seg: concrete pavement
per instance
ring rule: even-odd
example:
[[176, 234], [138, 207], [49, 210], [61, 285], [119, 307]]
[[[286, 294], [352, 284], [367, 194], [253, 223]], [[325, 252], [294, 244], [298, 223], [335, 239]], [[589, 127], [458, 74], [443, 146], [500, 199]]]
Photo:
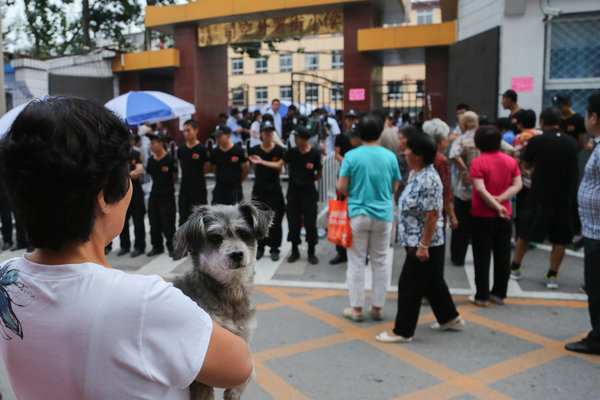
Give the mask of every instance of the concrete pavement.
[[[392, 327], [396, 309], [396, 285], [404, 258], [404, 249], [392, 246], [389, 253], [390, 277], [384, 321], [351, 322], [340, 314], [348, 305], [345, 264], [330, 266], [327, 261], [334, 256], [334, 246], [323, 239], [317, 247], [318, 265], [310, 265], [306, 260], [306, 248], [301, 246], [301, 260], [291, 264], [285, 261], [291, 246], [284, 242], [281, 260], [273, 263], [268, 256], [257, 262], [254, 299], [258, 309], [258, 326], [251, 343], [257, 375], [246, 392], [246, 399], [536, 399], [600, 399], [600, 357], [570, 353], [563, 349], [565, 343], [581, 338], [589, 329], [586, 297], [578, 291], [583, 279], [582, 252], [569, 252], [559, 273], [559, 290], [547, 290], [541, 281], [549, 260], [548, 248], [541, 244], [525, 257], [522, 281], [509, 283], [509, 300], [505, 306], [476, 307], [467, 302], [467, 295], [474, 293], [473, 270], [470, 250], [465, 267], [453, 267], [447, 257], [446, 278], [460, 313], [468, 323], [462, 332], [435, 332], [428, 327], [435, 319], [429, 307], [423, 305], [414, 341], [407, 344], [383, 344], [375, 341], [374, 334]], [[119, 245], [117, 239], [108, 259], [113, 266], [132, 273], [155, 274], [170, 278], [183, 272], [191, 266], [188, 259], [173, 261], [165, 254], [153, 258], [116, 256]], [[6, 399], [15, 399], [3, 369], [0, 373], [0, 390]], [[0, 254], [0, 261], [19, 254], [8, 251]], [[367, 287], [371, 284], [367, 273]]]

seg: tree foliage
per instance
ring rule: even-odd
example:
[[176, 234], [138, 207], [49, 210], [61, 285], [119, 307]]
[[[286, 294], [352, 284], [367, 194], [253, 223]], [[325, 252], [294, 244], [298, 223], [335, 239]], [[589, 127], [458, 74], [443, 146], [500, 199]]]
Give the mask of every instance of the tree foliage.
[[[127, 39], [126, 33], [130, 27], [137, 26], [143, 29], [143, 5], [137, 1], [132, 0], [22, 0], [24, 5], [24, 16], [26, 23], [24, 30], [33, 46], [28, 51], [32, 56], [41, 57], [57, 56], [69, 54], [79, 54], [93, 49], [99, 45], [109, 43], [114, 47], [125, 50], [130, 50], [131, 46]], [[147, 0], [147, 5], [173, 4], [174, 0]], [[3, 0], [3, 6], [8, 7], [14, 7], [17, 0]]]

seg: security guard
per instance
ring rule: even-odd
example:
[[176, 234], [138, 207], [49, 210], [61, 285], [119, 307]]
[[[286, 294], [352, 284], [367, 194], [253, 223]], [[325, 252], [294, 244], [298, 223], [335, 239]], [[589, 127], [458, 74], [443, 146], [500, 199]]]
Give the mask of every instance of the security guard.
[[227, 125], [219, 124], [216, 128], [212, 135], [215, 139], [217, 145], [210, 153], [209, 159], [212, 166], [212, 171], [215, 175], [215, 187], [213, 191], [213, 195], [212, 204], [224, 204], [233, 205], [243, 200], [243, 194], [242, 183], [247, 177], [249, 170], [249, 165], [247, 155], [243, 147], [233, 144], [230, 139], [231, 130]]
[[148, 205], [148, 211], [150, 223], [150, 230], [152, 247], [151, 251], [146, 254], [149, 256], [154, 256], [164, 252], [163, 241], [163, 234], [165, 238], [169, 256], [174, 257], [173, 248], [173, 238], [175, 231], [175, 223], [176, 211], [174, 189], [174, 185], [178, 178], [178, 171], [176, 162], [170, 153], [167, 152], [164, 145], [165, 137], [159, 133], [147, 134], [151, 141], [150, 145], [153, 156], [149, 158], [147, 166], [147, 172], [151, 175], [153, 182]]
[[275, 128], [274, 123], [268, 120], [262, 123], [260, 127], [260, 134], [262, 143], [251, 148], [249, 152], [249, 160], [253, 163], [255, 170], [255, 179], [252, 194], [252, 198], [265, 204], [271, 208], [275, 213], [274, 219], [266, 238], [258, 241], [256, 260], [260, 259], [264, 254], [264, 249], [267, 244], [270, 248], [270, 254], [273, 261], [279, 260], [279, 248], [282, 238], [282, 221], [285, 209], [285, 204], [280, 181], [280, 174], [284, 163], [285, 149], [274, 142]]
[[129, 156], [130, 176], [132, 184], [132, 197], [126, 215], [123, 229], [120, 235], [120, 242], [121, 248], [116, 256], [121, 256], [129, 252], [131, 246], [129, 224], [130, 218], [133, 218], [134, 230], [135, 236], [134, 249], [131, 253], [131, 257], [136, 257], [145, 253], [145, 228], [144, 217], [145, 213], [144, 194], [142, 187], [142, 176], [144, 171], [142, 157], [140, 152], [134, 149], [135, 143], [140, 138], [132, 135], [130, 139], [131, 149]]
[[179, 226], [186, 222], [193, 206], [207, 204], [207, 192], [204, 174], [209, 170], [208, 153], [204, 145], [200, 143], [197, 137], [198, 133], [198, 124], [193, 120], [187, 120], [183, 126], [183, 135], [186, 142], [177, 148], [177, 155], [180, 165], [182, 176], [178, 202], [179, 208]]
[[317, 228], [317, 211], [318, 193], [314, 182], [322, 177], [322, 162], [320, 153], [310, 145], [308, 141], [311, 137], [311, 132], [299, 124], [292, 133], [296, 146], [288, 151], [284, 159], [289, 165], [289, 182], [287, 196], [287, 215], [289, 227], [288, 241], [292, 242], [292, 252], [288, 259], [290, 263], [297, 261], [299, 257], [298, 245], [301, 241], [300, 233], [303, 221], [306, 231], [306, 239], [308, 246], [308, 261], [312, 264], [318, 264], [318, 259], [315, 254], [315, 247], [318, 241]]

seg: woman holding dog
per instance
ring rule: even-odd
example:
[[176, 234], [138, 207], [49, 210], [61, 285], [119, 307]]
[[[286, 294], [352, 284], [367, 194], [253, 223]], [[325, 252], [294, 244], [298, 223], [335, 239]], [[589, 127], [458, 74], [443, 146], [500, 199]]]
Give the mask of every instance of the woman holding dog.
[[128, 173], [129, 131], [117, 117], [101, 106], [81, 99], [62, 97], [34, 101], [23, 110], [0, 143], [0, 172], [18, 213], [23, 219], [29, 239], [36, 249], [32, 252], [5, 262], [0, 269], [0, 323], [6, 340], [0, 340], [0, 353], [9, 372], [11, 384], [18, 398], [105, 399], [128, 398], [190, 399], [189, 385], [194, 381], [221, 387], [232, 387], [246, 381], [253, 368], [247, 345], [242, 339], [213, 323], [206, 313], [180, 291], [157, 276], [131, 275], [111, 268], [104, 254], [104, 247], [121, 231], [133, 188]]
[[274, 142], [273, 138], [276, 133], [274, 124], [269, 120], [265, 120], [260, 127], [261, 144], [252, 147], [249, 152], [249, 159], [255, 166], [255, 179], [252, 194], [252, 198], [265, 204], [274, 211], [275, 215], [267, 237], [258, 241], [256, 259], [258, 260], [263, 257], [266, 245], [270, 246], [270, 256], [273, 261], [279, 260], [279, 249], [282, 239], [282, 222], [285, 210], [285, 204], [279, 176], [284, 164], [285, 149]]
[[377, 341], [395, 343], [412, 341], [417, 324], [423, 295], [427, 297], [438, 322], [430, 326], [435, 330], [461, 329], [464, 325], [464, 321], [457, 311], [444, 278], [444, 236], [442, 212], [443, 208], [443, 186], [440, 178], [433, 165], [437, 150], [437, 146], [432, 138], [424, 134], [420, 134], [409, 139], [405, 153], [408, 164], [411, 169], [407, 185], [399, 199], [399, 231], [400, 243], [405, 246], [407, 256], [399, 279], [398, 288], [397, 313], [393, 330], [380, 333], [376, 337]]
[[383, 121], [373, 113], [360, 118], [357, 127], [362, 142], [361, 146], [346, 153], [340, 169], [338, 181], [338, 191], [348, 196], [348, 210], [353, 240], [352, 246], [348, 250], [348, 264], [347, 275], [348, 279], [350, 307], [343, 309], [343, 316], [359, 323], [364, 319], [363, 310], [365, 302], [365, 272], [367, 255], [370, 256], [373, 274], [370, 315], [375, 320], [383, 320], [383, 307], [385, 302], [388, 271], [386, 263], [392, 229], [393, 213], [393, 194], [397, 189], [401, 178], [395, 154], [377, 144], [383, 128]]

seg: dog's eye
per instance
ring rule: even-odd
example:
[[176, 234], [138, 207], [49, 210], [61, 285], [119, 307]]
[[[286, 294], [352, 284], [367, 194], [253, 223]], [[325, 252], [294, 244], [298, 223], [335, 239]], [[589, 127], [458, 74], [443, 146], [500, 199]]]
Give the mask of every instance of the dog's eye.
[[241, 240], [246, 241], [250, 240], [251, 236], [250, 235], [247, 231], [239, 231], [238, 234]]
[[219, 244], [222, 241], [221, 236], [217, 235], [211, 235], [208, 239], [211, 243], [215, 244]]

